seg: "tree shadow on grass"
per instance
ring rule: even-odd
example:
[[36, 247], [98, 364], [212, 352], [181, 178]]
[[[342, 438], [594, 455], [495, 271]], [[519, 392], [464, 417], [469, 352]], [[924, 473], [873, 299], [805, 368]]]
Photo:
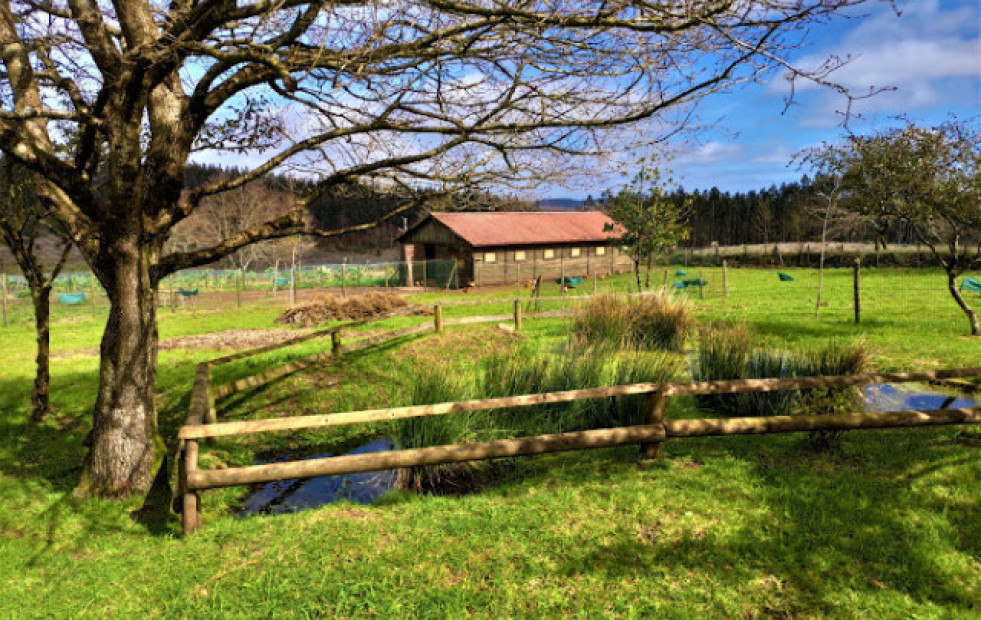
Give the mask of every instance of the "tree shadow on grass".
[[[51, 393], [52, 409], [39, 424], [28, 424], [28, 408], [33, 376], [0, 380], [0, 469], [8, 479], [15, 479], [25, 489], [35, 489], [23, 497], [30, 497], [49, 492], [60, 495], [58, 499], [42, 508], [40, 515], [47, 532], [44, 540], [55, 541], [66, 519], [75, 529], [81, 521], [84, 531], [94, 532], [117, 529], [110, 525], [118, 515], [115, 509], [110, 509], [97, 500], [74, 500], [71, 494], [78, 484], [87, 449], [85, 441], [91, 427], [92, 410], [98, 385], [98, 366], [94, 363], [91, 370], [69, 371], [55, 367], [52, 378]], [[176, 447], [176, 433], [186, 414], [195, 362], [166, 360], [159, 368], [157, 388], [164, 393], [158, 404], [159, 430], [166, 443], [167, 453], [172, 454]], [[162, 509], [169, 505], [169, 473], [166, 459], [149, 494], [146, 509], [132, 515], [152, 533], [170, 533], [165, 521], [173, 518]], [[151, 507], [154, 515], [147, 521]], [[164, 494], [168, 495], [166, 502], [160, 499]], [[36, 510], [39, 506], [32, 504], [29, 509]]]
[[[746, 587], [769, 575], [783, 586], [767, 604], [792, 616], [804, 611], [821, 615], [850, 614], [847, 590], [872, 597], [895, 591], [915, 603], [975, 612], [979, 611], [979, 582], [971, 583], [971, 557], [978, 559], [981, 548], [976, 532], [981, 531], [981, 495], [964, 493], [955, 503], [937, 489], [958, 484], [955, 478], [967, 472], [977, 457], [941, 447], [928, 434], [902, 431], [885, 433], [876, 441], [858, 441], [851, 448], [870, 455], [859, 467], [827, 455], [795, 454], [792, 440], [761, 455], [759, 438], [728, 438], [683, 449], [684, 453], [705, 461], [724, 456], [748, 466], [757, 499], [765, 509], [761, 515], [732, 505], [734, 526], [717, 523], [707, 528], [677, 527], [654, 532], [637, 525], [647, 535], [626, 531], [612, 543], [581, 547], [570, 556], [561, 570], [567, 574], [598, 572], [611, 579], [655, 573], [705, 575], [730, 587]], [[742, 489], [746, 482], [728, 483], [724, 478], [703, 481], [716, 486], [721, 498], [726, 488], [735, 485]], [[667, 458], [677, 458], [679, 453], [668, 449]]]

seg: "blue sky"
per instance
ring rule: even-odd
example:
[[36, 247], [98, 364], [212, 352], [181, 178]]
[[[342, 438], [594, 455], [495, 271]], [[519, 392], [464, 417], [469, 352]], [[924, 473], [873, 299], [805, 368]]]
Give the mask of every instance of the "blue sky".
[[[854, 110], [862, 115], [849, 121], [848, 130], [863, 135], [898, 123], [895, 117], [901, 114], [920, 123], [938, 123], [954, 115], [962, 119], [981, 116], [981, 0], [910, 0], [897, 2], [900, 16], [885, 1], [861, 8], [865, 17], [839, 21], [813, 30], [810, 45], [795, 58], [800, 67], [815, 66], [831, 54], [854, 59], [831, 77], [857, 92], [866, 92], [870, 86], [896, 88], [855, 104]], [[795, 104], [784, 113], [784, 98], [789, 91], [781, 75], [772, 75], [767, 83], [745, 85], [731, 92], [717, 94], [702, 102], [698, 119], [706, 126], [695, 143], [675, 143], [672, 167], [675, 179], [688, 189], [717, 187], [727, 191], [744, 191], [798, 179], [803, 172], [788, 163], [795, 152], [823, 141], [835, 141], [845, 134], [840, 113], [846, 102], [842, 97], [824, 88], [798, 85]], [[547, 192], [551, 197], [599, 195], [600, 191], [564, 191], [557, 189]], [[610, 179], [616, 189], [627, 179]]]

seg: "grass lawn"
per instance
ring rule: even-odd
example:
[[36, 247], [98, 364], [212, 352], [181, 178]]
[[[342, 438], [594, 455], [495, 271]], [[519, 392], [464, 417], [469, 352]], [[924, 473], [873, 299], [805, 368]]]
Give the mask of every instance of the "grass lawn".
[[[499, 481], [466, 496], [431, 496], [396, 491], [370, 506], [343, 504], [276, 517], [234, 518], [248, 488], [204, 492], [204, 528], [189, 539], [179, 539], [176, 519], [157, 512], [132, 514], [140, 504], [73, 500], [97, 378], [97, 349], [105, 313], [93, 320], [89, 308], [54, 307], [52, 414], [38, 427], [25, 426], [34, 351], [29, 309], [22, 303], [11, 310], [12, 326], [0, 332], [5, 360], [0, 375], [0, 618], [148, 616], [186, 618], [368, 616], [447, 617], [595, 616], [689, 618], [724, 617], [981, 617], [981, 433], [972, 427], [856, 432], [847, 435], [839, 453], [814, 453], [796, 436], [717, 438], [667, 442], [657, 463], [641, 464], [634, 447], [535, 457], [510, 464]], [[867, 270], [863, 275], [863, 323], [853, 324], [851, 270], [827, 272], [820, 319], [814, 320], [816, 271], [786, 269], [796, 280], [781, 284], [773, 270], [728, 270], [728, 296], [723, 300], [721, 270], [701, 269], [709, 284], [702, 292], [686, 288], [703, 320], [746, 321], [760, 338], [776, 347], [809, 347], [864, 335], [879, 370], [920, 369], [981, 364], [981, 341], [964, 337], [968, 323], [946, 293], [940, 271]], [[227, 419], [326, 412], [401, 404], [420, 366], [443, 368], [448, 373], [472, 372], [483, 356], [515, 346], [514, 337], [491, 326], [450, 328], [441, 336], [411, 338], [302, 373], [223, 404], [219, 414]], [[383, 427], [257, 436], [206, 446], [201, 463], [211, 469], [281, 452], [319, 454], [385, 431]], [[271, 329], [279, 307], [269, 299], [254, 299], [238, 309], [203, 304], [160, 314], [160, 337], [166, 339], [230, 329]], [[187, 411], [194, 364], [219, 355], [208, 348], [161, 351], [158, 384], [161, 429], [170, 444]], [[494, 305], [446, 307], [446, 316], [508, 313], [514, 296], [528, 297], [528, 290], [504, 287], [472, 293], [415, 294], [418, 303], [497, 299]], [[219, 384], [330, 346], [316, 342], [223, 366], [215, 374]], [[524, 340], [546, 344], [566, 338], [568, 320], [528, 320]], [[698, 416], [687, 400], [673, 399], [668, 416]], [[627, 290], [628, 277], [599, 281], [600, 289]], [[429, 318], [408, 317], [387, 321], [394, 328]]]

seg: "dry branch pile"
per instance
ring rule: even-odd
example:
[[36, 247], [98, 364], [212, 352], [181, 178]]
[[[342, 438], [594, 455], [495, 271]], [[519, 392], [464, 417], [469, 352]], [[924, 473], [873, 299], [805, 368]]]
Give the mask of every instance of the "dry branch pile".
[[311, 325], [333, 320], [356, 320], [379, 316], [407, 308], [409, 304], [399, 294], [372, 292], [363, 295], [341, 298], [334, 296], [325, 296], [312, 303], [288, 309], [277, 318], [276, 322], [282, 324]]

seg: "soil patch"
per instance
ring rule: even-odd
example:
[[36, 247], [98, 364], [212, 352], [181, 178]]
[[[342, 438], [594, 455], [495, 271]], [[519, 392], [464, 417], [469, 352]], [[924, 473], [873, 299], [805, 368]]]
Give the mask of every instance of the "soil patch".
[[249, 329], [234, 329], [217, 332], [180, 337], [161, 341], [159, 346], [161, 350], [188, 349], [239, 350], [259, 347], [282, 342], [287, 339], [303, 335], [311, 330], [283, 329], [267, 329], [263, 330]]
[[[219, 351], [243, 350], [281, 342], [286, 339], [303, 335], [312, 331], [307, 329], [297, 329], [276, 328], [267, 330], [245, 329], [237, 329], [161, 340], [158, 345], [160, 350], [193, 349], [207, 349]], [[84, 348], [53, 354], [52, 358], [56, 359], [98, 355], [98, 348]]]

